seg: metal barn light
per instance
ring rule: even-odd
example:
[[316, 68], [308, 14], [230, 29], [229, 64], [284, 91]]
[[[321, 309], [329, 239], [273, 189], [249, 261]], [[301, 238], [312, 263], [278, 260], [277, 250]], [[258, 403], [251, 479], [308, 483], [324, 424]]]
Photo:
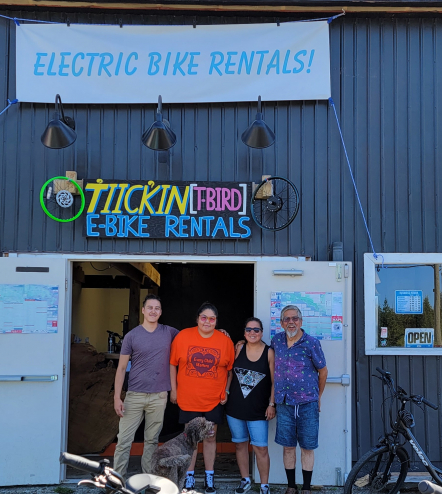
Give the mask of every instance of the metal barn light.
[[172, 147], [176, 144], [176, 136], [171, 129], [168, 121], [162, 119], [162, 98], [160, 94], [158, 98], [158, 106], [156, 114], [156, 121], [142, 134], [142, 143], [150, 149], [158, 151], [166, 150]]
[[55, 111], [53, 115], [53, 120], [51, 120], [43, 133], [41, 139], [42, 144], [47, 147], [53, 149], [59, 149], [67, 147], [73, 144], [76, 140], [77, 136], [74, 130], [75, 128], [75, 123], [73, 118], [65, 117], [64, 114], [61, 98], [58, 93], [55, 98]]
[[241, 137], [242, 142], [250, 147], [255, 148], [265, 148], [270, 146], [274, 143], [275, 139], [275, 135], [273, 132], [263, 120], [262, 118], [261, 105], [261, 95], [258, 98], [258, 107], [255, 121], [245, 130]]

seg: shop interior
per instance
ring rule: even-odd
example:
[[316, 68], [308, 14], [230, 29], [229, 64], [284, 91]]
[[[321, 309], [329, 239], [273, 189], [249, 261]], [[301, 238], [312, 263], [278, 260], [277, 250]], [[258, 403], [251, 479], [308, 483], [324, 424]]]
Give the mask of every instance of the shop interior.
[[[244, 321], [254, 313], [254, 264], [247, 264], [171, 262], [156, 263], [91, 261], [73, 263], [71, 352], [68, 435], [68, 452], [90, 457], [107, 457], [112, 461], [118, 429], [118, 418], [113, 409], [113, 383], [122, 340], [128, 331], [142, 322], [141, 304], [148, 293], [155, 293], [161, 298], [163, 311], [159, 322], [181, 329], [196, 325], [196, 311], [204, 301], [211, 301], [219, 310], [218, 328], [227, 330], [234, 343], [243, 338]], [[224, 424], [219, 427], [217, 437], [217, 458], [215, 466], [215, 474], [227, 477], [238, 476], [239, 472], [237, 467], [229, 429], [225, 419]], [[169, 402], [166, 409], [164, 423], [160, 436], [160, 443], [170, 439], [181, 432], [184, 427], [178, 423], [178, 407]], [[129, 474], [140, 473], [140, 457], [143, 447], [144, 420], [138, 430], [132, 447]], [[197, 471], [203, 472], [202, 454], [198, 456]], [[67, 470], [67, 478], [78, 478], [78, 471]]]

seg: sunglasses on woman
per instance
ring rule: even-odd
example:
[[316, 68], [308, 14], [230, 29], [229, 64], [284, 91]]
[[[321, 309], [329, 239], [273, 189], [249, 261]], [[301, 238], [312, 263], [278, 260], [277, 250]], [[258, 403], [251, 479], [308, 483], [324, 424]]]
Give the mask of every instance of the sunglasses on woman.
[[261, 331], [261, 328], [257, 327], [246, 327], [245, 330], [246, 333], [249, 333], [253, 331], [253, 332], [258, 333]]
[[216, 321], [216, 316], [212, 316], [200, 315], [199, 317], [200, 319], [203, 323], [207, 321], [211, 323], [215, 323]]

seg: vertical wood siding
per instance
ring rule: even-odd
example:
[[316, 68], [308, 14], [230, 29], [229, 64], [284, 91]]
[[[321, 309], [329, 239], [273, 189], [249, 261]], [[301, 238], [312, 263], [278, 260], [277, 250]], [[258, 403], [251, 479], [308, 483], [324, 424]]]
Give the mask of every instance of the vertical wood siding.
[[[250, 150], [240, 141], [240, 135], [254, 117], [257, 105], [243, 103], [170, 105], [164, 100], [164, 112], [178, 138], [167, 163], [161, 163], [156, 155], [141, 144], [141, 132], [154, 120], [156, 105], [65, 105], [66, 114], [75, 116], [78, 137], [75, 145], [63, 150], [47, 150], [40, 142], [40, 137], [53, 111], [53, 105], [23, 103], [12, 107], [0, 119], [0, 251], [59, 252], [92, 252], [254, 255], [307, 255], [318, 261], [329, 260], [331, 243], [338, 241], [344, 242], [344, 259], [354, 263], [354, 368], [355, 380], [353, 442], [353, 460], [368, 449], [382, 432], [379, 410], [383, 399], [378, 382], [373, 382], [371, 375], [378, 364], [395, 370], [397, 379], [405, 389], [422, 394], [441, 405], [441, 357], [366, 357], [364, 350], [363, 253], [371, 250], [354, 192], [333, 113], [327, 101], [264, 102], [264, 118], [277, 135], [275, 146], [264, 150]], [[375, 248], [379, 252], [441, 252], [442, 232], [440, 227], [442, 143], [442, 17], [368, 17], [346, 16], [336, 20], [330, 25], [332, 95], [337, 109], [363, 207], [366, 213]], [[64, 174], [66, 170], [76, 170], [80, 178], [260, 181], [262, 174], [281, 175], [294, 181], [301, 194], [301, 211], [289, 228], [275, 233], [262, 231], [255, 224], [250, 242], [223, 241], [84, 239], [82, 220], [67, 224], [58, 224], [48, 219], [41, 210], [38, 196], [41, 185], [50, 177]], [[192, 24], [194, 17], [179, 15], [129, 15], [102, 13], [18, 12], [3, 11], [3, 15], [76, 23], [117, 23], [121, 17], [124, 24]], [[15, 98], [15, 23], [0, 18], [0, 102]], [[415, 410], [418, 421], [416, 433], [434, 460], [441, 462], [442, 426], [440, 412]], [[270, 17], [233, 17], [214, 15], [197, 17], [197, 24], [276, 22]]]

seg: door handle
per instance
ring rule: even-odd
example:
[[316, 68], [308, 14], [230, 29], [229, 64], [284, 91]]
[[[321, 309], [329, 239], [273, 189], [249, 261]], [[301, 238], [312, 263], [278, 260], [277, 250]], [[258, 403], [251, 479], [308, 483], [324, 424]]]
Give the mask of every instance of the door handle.
[[328, 383], [340, 384], [343, 386], [349, 386], [350, 384], [350, 375], [346, 374], [341, 375], [343, 376], [337, 377], [328, 377], [326, 381]]
[[0, 375], [0, 382], [52, 382], [58, 380], [58, 375], [48, 375], [44, 376], [28, 375]]

